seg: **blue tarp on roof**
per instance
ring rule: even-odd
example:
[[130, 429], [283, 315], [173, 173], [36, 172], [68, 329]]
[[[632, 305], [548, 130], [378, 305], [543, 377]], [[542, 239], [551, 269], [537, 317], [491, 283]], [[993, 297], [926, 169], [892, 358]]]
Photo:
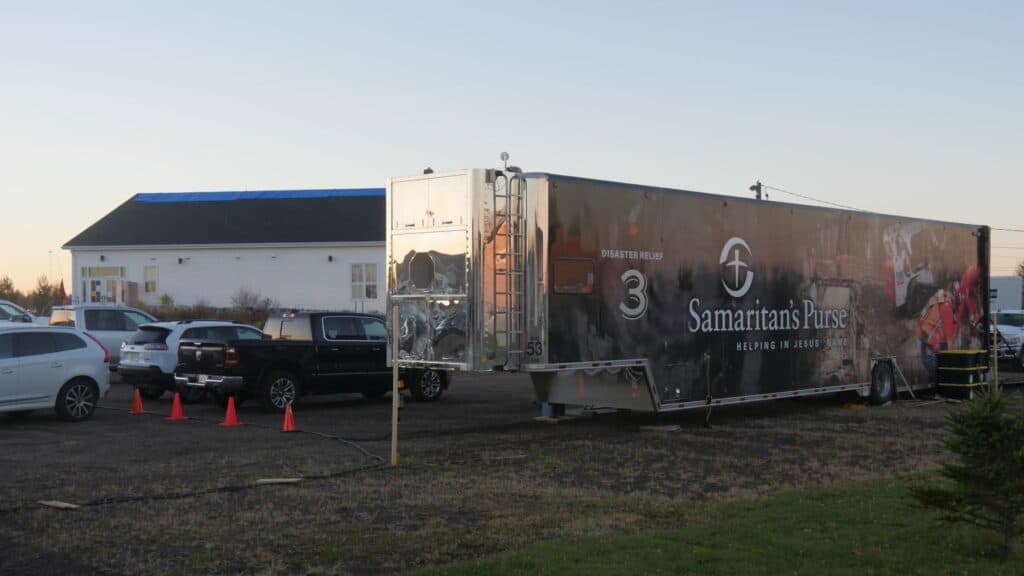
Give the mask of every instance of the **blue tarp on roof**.
[[144, 193], [136, 194], [132, 200], [136, 202], [156, 203], [165, 202], [198, 202], [221, 201], [250, 200], [326, 198], [338, 197], [385, 196], [385, 188], [361, 188], [359, 189], [326, 189], [292, 190], [244, 191], [204, 192], [154, 193]]

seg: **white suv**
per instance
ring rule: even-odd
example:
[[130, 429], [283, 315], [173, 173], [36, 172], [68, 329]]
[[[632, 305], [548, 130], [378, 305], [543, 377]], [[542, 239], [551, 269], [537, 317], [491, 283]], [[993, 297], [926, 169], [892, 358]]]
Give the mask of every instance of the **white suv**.
[[120, 359], [121, 344], [138, 329], [140, 325], [157, 321], [154, 317], [138, 309], [107, 304], [79, 304], [73, 305], [56, 306], [52, 309], [49, 321], [50, 325], [76, 327], [99, 340], [111, 352], [111, 370], [116, 372]]
[[7, 322], [0, 324], [0, 411], [22, 416], [38, 409], [54, 409], [60, 419], [71, 421], [79, 421], [89, 418], [93, 413], [100, 397], [106, 394], [109, 388], [109, 352], [95, 339], [76, 329]]
[[[260, 340], [265, 338], [264, 333], [255, 327], [237, 322], [225, 321], [182, 320], [174, 322], [157, 322], [143, 325], [121, 345], [119, 372], [123, 381], [135, 385], [143, 396], [153, 399], [160, 397], [165, 390], [175, 390], [174, 374], [177, 363], [178, 345], [182, 339], [211, 340]], [[187, 403], [199, 402], [205, 398], [206, 389], [189, 386], [181, 390], [183, 401]]]
[[1022, 344], [1024, 344], [1024, 310], [1003, 310], [994, 314], [998, 333], [997, 341], [998, 345], [998, 357], [1003, 360], [1015, 360], [1017, 365], [1024, 367], [1024, 356], [1022, 356]]

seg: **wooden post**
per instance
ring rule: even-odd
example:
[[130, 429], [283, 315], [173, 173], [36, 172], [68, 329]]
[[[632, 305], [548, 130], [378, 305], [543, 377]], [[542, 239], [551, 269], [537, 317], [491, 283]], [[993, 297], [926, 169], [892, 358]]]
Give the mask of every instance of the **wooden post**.
[[997, 326], [998, 318], [998, 312], [991, 314], [992, 329], [993, 339], [992, 337], [993, 347], [992, 345], [993, 353], [993, 389], [999, 389], [998, 364], [999, 359], [998, 342], [998, 330]]
[[391, 443], [391, 452], [390, 467], [396, 467], [398, 463], [398, 415], [400, 395], [399, 384], [399, 306], [395, 304], [392, 308], [392, 420]]

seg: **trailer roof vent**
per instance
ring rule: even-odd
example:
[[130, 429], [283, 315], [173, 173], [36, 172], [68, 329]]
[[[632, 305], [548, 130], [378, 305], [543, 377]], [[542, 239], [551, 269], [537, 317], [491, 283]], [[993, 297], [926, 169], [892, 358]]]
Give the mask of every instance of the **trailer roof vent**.
[[412, 259], [409, 265], [409, 277], [411, 281], [416, 288], [425, 290], [430, 288], [433, 282], [435, 273], [435, 268], [433, 259], [429, 253], [417, 253]]

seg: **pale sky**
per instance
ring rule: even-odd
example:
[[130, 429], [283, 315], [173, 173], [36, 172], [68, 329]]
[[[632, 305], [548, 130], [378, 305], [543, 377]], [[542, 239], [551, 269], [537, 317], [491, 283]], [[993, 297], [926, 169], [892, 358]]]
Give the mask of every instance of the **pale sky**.
[[[383, 186], [386, 177], [419, 173], [428, 164], [437, 170], [496, 166], [502, 150], [524, 169], [739, 195], [756, 179], [801, 194], [877, 212], [1024, 229], [1024, 194], [1019, 176], [1024, 136], [1024, 2], [722, 2], [454, 2], [216, 2], [32, 2], [0, 0], [0, 272], [28, 291], [43, 274], [70, 279], [70, 254], [59, 247], [137, 192], [241, 190]], [[992, 275], [1009, 274], [1024, 254], [1024, 233], [996, 232]], [[805, 202], [779, 193], [772, 199]]]

